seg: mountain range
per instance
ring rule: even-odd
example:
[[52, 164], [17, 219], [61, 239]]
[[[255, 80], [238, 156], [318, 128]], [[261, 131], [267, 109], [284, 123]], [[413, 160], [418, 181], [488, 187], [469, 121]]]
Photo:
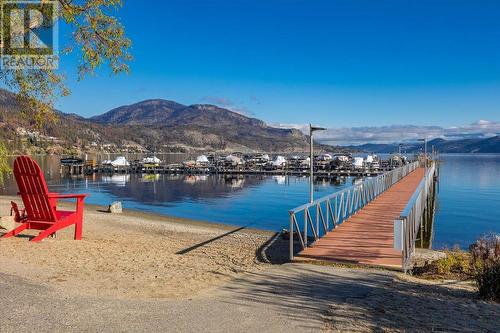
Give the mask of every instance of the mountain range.
[[5, 90], [0, 90], [0, 138], [6, 140], [12, 150], [22, 152], [29, 146], [38, 152], [61, 153], [73, 150], [80, 152], [92, 150], [139, 151], [189, 151], [198, 149], [209, 150], [256, 151], [281, 152], [304, 151], [308, 149], [308, 139], [300, 130], [271, 127], [262, 121], [214, 105], [198, 104], [188, 106], [172, 101], [156, 99], [142, 101], [131, 105], [121, 106], [103, 114], [89, 118], [84, 118], [77, 115], [58, 112], [57, 123], [45, 123], [43, 128], [37, 131], [27, 130], [33, 126], [22, 114], [18, 106], [15, 94]]
[[[496, 136], [487, 138], [472, 138], [456, 140], [447, 140], [440, 138], [428, 141], [427, 146], [429, 152], [431, 151], [433, 146], [438, 152], [445, 153], [500, 153], [500, 136]], [[390, 144], [367, 144], [345, 147], [349, 149], [366, 152], [381, 153], [390, 153], [397, 152], [400, 144], [392, 143]], [[423, 149], [423, 142], [418, 143], [405, 143], [401, 145], [401, 151], [411, 153], [418, 152]]]
[[[160, 99], [153, 99], [119, 107], [100, 115], [89, 118], [57, 111], [57, 122], [46, 122], [41, 129], [33, 130], [33, 124], [24, 116], [18, 105], [15, 94], [6, 90], [0, 89], [0, 140], [6, 142], [10, 151], [14, 153], [43, 153], [72, 154], [95, 151], [106, 152], [119, 152], [123, 151], [136, 152], [154, 151], [161, 152], [187, 152], [195, 150], [226, 151], [304, 152], [308, 150], [308, 137], [298, 129], [275, 128], [258, 119], [249, 117], [214, 105], [204, 104], [185, 105], [172, 101]], [[432, 146], [442, 153], [500, 153], [500, 138], [497, 136], [485, 139], [469, 139], [450, 141], [439, 139], [429, 141], [428, 146], [430, 152]], [[398, 144], [367, 144], [355, 146], [339, 147], [317, 144], [317, 150], [336, 151], [343, 150], [388, 153], [398, 151]], [[402, 150], [410, 153], [419, 151], [422, 147], [421, 143], [407, 143], [402, 145]]]

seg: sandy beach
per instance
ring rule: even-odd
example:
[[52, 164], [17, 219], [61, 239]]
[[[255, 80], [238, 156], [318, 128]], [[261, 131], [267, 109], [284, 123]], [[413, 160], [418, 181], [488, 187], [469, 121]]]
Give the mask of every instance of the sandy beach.
[[[303, 263], [270, 264], [286, 261], [286, 241], [278, 240], [269, 245], [272, 233], [128, 211], [121, 214], [104, 213], [101, 207], [88, 205], [85, 211], [84, 237], [82, 241], [73, 241], [71, 227], [40, 243], [29, 243], [29, 236], [37, 232], [27, 232], [18, 237], [0, 241], [0, 303], [3, 307], [0, 316], [0, 332], [36, 331], [41, 332], [85, 332], [108, 331], [139, 332], [173, 331], [182, 332], [314, 332], [321, 331], [344, 332], [428, 332], [441, 331], [494, 332], [498, 325], [500, 305], [479, 300], [471, 282], [441, 281], [424, 281], [386, 270], [315, 265]], [[8, 215], [10, 197], [0, 197], [0, 215]]]
[[[37, 231], [23, 231], [22, 236], [0, 241], [0, 264], [2, 272], [21, 276], [34, 283], [45, 284], [69, 293], [80, 293], [91, 296], [98, 295], [116, 298], [137, 299], [192, 297], [206, 292], [240, 273], [259, 269], [263, 265], [256, 262], [256, 251], [271, 237], [272, 233], [241, 230], [237, 227], [214, 225], [180, 219], [160, 217], [143, 213], [126, 211], [121, 214], [111, 214], [103, 212], [103, 207], [87, 205], [85, 212], [83, 241], [73, 241], [73, 226], [58, 233], [56, 238], [49, 238], [38, 244], [30, 243], [25, 236], [36, 235]], [[2, 197], [0, 201], [0, 211], [2, 216], [9, 215], [10, 199], [14, 199], [19, 203], [19, 198]], [[62, 206], [70, 208], [68, 204]]]

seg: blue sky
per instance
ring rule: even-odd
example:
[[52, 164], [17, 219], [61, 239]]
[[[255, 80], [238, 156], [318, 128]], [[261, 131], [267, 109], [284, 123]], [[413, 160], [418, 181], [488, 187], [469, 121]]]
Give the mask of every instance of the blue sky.
[[[215, 103], [261, 119], [271, 124], [303, 124], [311, 122], [331, 128], [372, 127], [392, 125], [431, 125], [444, 127], [465, 126], [483, 120], [500, 121], [500, 1], [428, 0], [411, 1], [333, 0], [328, 1], [270, 0], [265, 1], [175, 0], [152, 1], [124, 0], [124, 6], [118, 13], [133, 43], [131, 73], [113, 78], [105, 67], [79, 83], [76, 79], [77, 58], [73, 56], [63, 58], [59, 67], [67, 76], [72, 95], [60, 100], [58, 107], [64, 111], [89, 116], [105, 112], [112, 108], [150, 98], [171, 99], [185, 104]], [[62, 28], [61, 43], [68, 36]]]

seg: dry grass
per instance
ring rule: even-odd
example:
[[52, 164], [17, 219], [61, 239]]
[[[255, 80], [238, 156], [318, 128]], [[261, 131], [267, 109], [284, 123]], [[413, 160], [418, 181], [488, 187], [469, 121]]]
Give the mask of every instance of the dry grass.
[[412, 270], [412, 275], [423, 279], [440, 280], [454, 280], [463, 281], [472, 279], [471, 260], [471, 256], [468, 252], [458, 249], [452, 249], [454, 250], [443, 251], [446, 253], [446, 257], [437, 260], [427, 264], [422, 267], [417, 267]]

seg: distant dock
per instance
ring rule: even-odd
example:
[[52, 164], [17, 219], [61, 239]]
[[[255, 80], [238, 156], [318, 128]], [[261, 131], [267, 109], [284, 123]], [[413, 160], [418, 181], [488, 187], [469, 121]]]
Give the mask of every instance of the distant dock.
[[[199, 175], [216, 174], [243, 175], [274, 175], [278, 176], [282, 175], [299, 176], [309, 176], [309, 170], [295, 170], [291, 169], [273, 170], [232, 169], [200, 169], [178, 168], [161, 167], [153, 169], [146, 169], [146, 170], [130, 168], [123, 168], [96, 167], [94, 168], [85, 168], [85, 173], [88, 174], [100, 173], [105, 174], [134, 173], [139, 174], [195, 174]], [[368, 170], [331, 170], [327, 171], [315, 170], [314, 175], [318, 177], [336, 177], [343, 176], [347, 177], [356, 176], [377, 176], [393, 169], [389, 168], [388, 169]]]
[[[121, 164], [113, 163], [109, 160], [98, 162], [94, 160], [85, 160], [77, 158], [69, 158], [61, 159], [61, 173], [67, 173], [72, 175], [83, 174], [91, 175], [96, 174], [175, 174], [198, 175], [220, 174], [233, 175], [266, 175], [273, 176], [286, 175], [304, 177], [310, 175], [309, 164], [310, 158], [289, 157], [277, 156], [274, 161], [258, 159], [254, 157], [237, 157], [232, 154], [225, 157], [213, 158], [209, 159], [203, 155], [203, 159], [191, 160], [182, 163], [166, 164], [155, 157], [147, 158], [147, 163], [140, 160], [136, 160], [129, 162], [122, 156], [117, 159]], [[401, 159], [396, 162], [390, 159], [382, 160], [370, 158], [370, 162], [364, 164], [362, 158], [345, 157], [341, 160], [325, 159], [323, 153], [318, 160], [314, 160], [314, 171], [315, 177], [329, 179], [341, 177], [371, 177], [380, 175], [412, 162], [406, 159]]]
[[[86, 174], [189, 174], [205, 174], [203, 175], [214, 174], [243, 175], [271, 175], [309, 176], [309, 170], [287, 168], [272, 170], [244, 168], [220, 168], [216, 167], [198, 168], [192, 168], [181, 166], [174, 166], [168, 165], [151, 168], [146, 168], [130, 166], [115, 167], [104, 165], [96, 165], [94, 166], [86, 165], [82, 171]], [[392, 170], [396, 167], [387, 166], [389, 167], [379, 168], [375, 170], [369, 169], [348, 169], [326, 170], [315, 170], [315, 176], [319, 178], [348, 177], [359, 177], [376, 176]]]

